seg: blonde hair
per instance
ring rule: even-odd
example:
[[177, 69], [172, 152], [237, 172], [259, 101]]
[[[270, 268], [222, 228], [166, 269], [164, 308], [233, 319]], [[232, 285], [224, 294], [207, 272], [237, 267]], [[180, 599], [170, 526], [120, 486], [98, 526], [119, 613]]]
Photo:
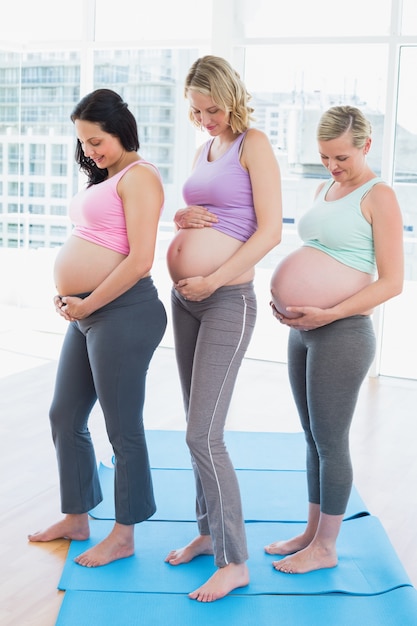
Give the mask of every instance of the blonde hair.
[[372, 128], [370, 123], [358, 108], [347, 105], [342, 106], [334, 106], [327, 110], [322, 116], [319, 122], [317, 130], [317, 139], [320, 141], [326, 141], [338, 138], [345, 133], [349, 132], [352, 137], [352, 143], [357, 148], [362, 148], [365, 144], [368, 138], [371, 136]]
[[[196, 60], [190, 69], [185, 81], [184, 94], [186, 98], [189, 91], [192, 90], [211, 97], [216, 104], [222, 110], [229, 114], [229, 123], [233, 133], [241, 133], [249, 128], [254, 109], [247, 104], [252, 97], [247, 91], [245, 86], [239, 75], [224, 58], [208, 55]], [[199, 125], [190, 109], [189, 115], [191, 120], [195, 125]]]

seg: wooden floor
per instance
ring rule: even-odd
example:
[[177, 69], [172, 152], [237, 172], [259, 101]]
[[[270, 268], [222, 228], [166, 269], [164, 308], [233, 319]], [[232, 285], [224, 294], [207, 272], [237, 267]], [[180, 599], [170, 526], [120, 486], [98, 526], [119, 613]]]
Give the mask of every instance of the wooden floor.
[[[61, 339], [44, 336], [39, 339], [44, 354], [17, 354], [0, 335], [0, 437], [1, 445], [0, 468], [2, 479], [0, 485], [0, 622], [2, 626], [53, 626], [64, 594], [57, 589], [68, 547], [67, 541], [55, 541], [48, 545], [28, 544], [27, 533], [35, 531], [57, 519], [59, 508], [56, 466], [47, 417], [56, 366], [56, 344]], [[371, 513], [380, 518], [413, 584], [417, 586], [416, 544], [417, 540], [417, 474], [416, 431], [417, 381], [384, 378], [366, 380], [361, 391], [351, 436], [356, 486]], [[299, 426], [288, 384], [285, 365], [246, 358], [241, 370], [228, 422], [228, 429], [266, 431], [299, 431]], [[173, 351], [166, 348], [158, 348], [149, 373], [145, 421], [147, 429], [184, 429], [182, 409]], [[99, 460], [107, 461], [111, 454], [103, 428], [100, 411], [96, 408], [91, 419], [91, 428]]]

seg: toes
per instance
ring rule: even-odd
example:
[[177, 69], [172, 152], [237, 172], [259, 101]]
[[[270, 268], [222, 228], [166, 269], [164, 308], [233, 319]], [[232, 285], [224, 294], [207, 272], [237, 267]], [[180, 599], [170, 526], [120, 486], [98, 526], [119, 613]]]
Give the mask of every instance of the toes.
[[294, 573], [293, 569], [289, 566], [281, 563], [280, 561], [277, 561], [272, 563], [273, 566], [276, 571], [280, 571], [280, 572], [288, 574], [292, 574]]

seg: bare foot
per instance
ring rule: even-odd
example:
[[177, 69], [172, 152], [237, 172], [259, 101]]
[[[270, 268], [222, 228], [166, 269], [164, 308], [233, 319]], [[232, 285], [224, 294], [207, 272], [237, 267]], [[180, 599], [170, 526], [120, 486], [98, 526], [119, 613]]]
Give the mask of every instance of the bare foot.
[[273, 567], [278, 571], [291, 574], [301, 574], [321, 569], [337, 567], [338, 561], [337, 554], [335, 548], [329, 549], [312, 543], [306, 548], [293, 555], [278, 561], [273, 561]]
[[177, 565], [187, 563], [197, 556], [202, 555], [212, 555], [213, 553], [212, 541], [210, 535], [199, 535], [187, 545], [185, 547], [171, 551], [164, 560], [172, 565]]
[[313, 537], [308, 538], [306, 534], [302, 534], [291, 539], [290, 540], [274, 542], [264, 547], [266, 553], [273, 555], [285, 556], [293, 554], [307, 547], [311, 542]]
[[189, 594], [189, 598], [204, 602], [212, 602], [222, 598], [235, 589], [249, 585], [249, 574], [248, 569], [245, 563], [241, 564], [231, 563], [224, 567], [220, 568], [209, 578], [207, 582], [193, 592]]
[[85, 567], [97, 567], [102, 566], [114, 561], [132, 556], [134, 553], [134, 525], [127, 526], [116, 523], [110, 534], [103, 540], [99, 543], [75, 558], [75, 562]]
[[88, 514], [83, 514], [77, 515], [71, 514], [67, 514], [65, 518], [49, 527], [45, 530], [28, 535], [29, 542], [46, 542], [58, 539], [84, 540], [88, 539], [90, 535], [88, 519]]

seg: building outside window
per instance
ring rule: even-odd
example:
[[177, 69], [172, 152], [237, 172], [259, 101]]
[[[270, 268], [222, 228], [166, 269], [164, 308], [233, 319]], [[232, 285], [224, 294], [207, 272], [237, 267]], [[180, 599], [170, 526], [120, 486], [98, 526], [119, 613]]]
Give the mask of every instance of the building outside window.
[[[72, 229], [65, 215], [69, 200], [83, 182], [74, 162], [75, 137], [70, 115], [74, 104], [87, 92], [100, 87], [115, 89], [128, 103], [138, 122], [142, 155], [159, 166], [167, 198], [161, 223], [155, 271], [168, 299], [169, 282], [163, 258], [172, 232], [172, 216], [183, 203], [181, 188], [190, 171], [195, 148], [206, 137], [190, 125], [182, 89], [187, 69], [200, 54], [212, 53], [227, 57], [241, 74], [252, 97], [257, 126], [268, 134], [281, 167], [283, 182], [284, 234], [282, 243], [259, 264], [256, 282], [260, 314], [248, 357], [286, 361], [286, 334], [278, 330], [267, 306], [270, 270], [299, 243], [296, 229], [299, 218], [309, 206], [319, 182], [327, 176], [318, 155], [314, 131], [321, 113], [331, 105], [348, 103], [360, 107], [373, 123], [373, 144], [369, 159], [373, 169], [395, 188], [403, 212], [406, 271], [405, 293], [380, 309], [375, 322], [381, 348], [374, 372], [417, 379], [415, 357], [417, 338], [410, 340], [396, 322], [400, 310], [411, 316], [417, 312], [417, 143], [415, 73], [417, 62], [417, 12], [415, 0], [352, 0], [342, 19], [337, 11], [328, 11], [324, 0], [291, 2], [280, 0], [229, 0], [207, 0], [202, 20], [192, 0], [156, 0], [144, 10], [129, 0], [119, 0], [117, 13], [111, 0], [76, 0], [69, 6], [43, 0], [37, 3], [24, 2], [26, 22], [32, 27], [23, 34], [20, 2], [10, 6], [9, 24], [0, 26], [0, 202], [7, 210], [0, 214], [0, 248], [55, 248], [63, 243]], [[48, 13], [48, 26], [38, 17]], [[36, 214], [37, 223], [28, 221]]]

